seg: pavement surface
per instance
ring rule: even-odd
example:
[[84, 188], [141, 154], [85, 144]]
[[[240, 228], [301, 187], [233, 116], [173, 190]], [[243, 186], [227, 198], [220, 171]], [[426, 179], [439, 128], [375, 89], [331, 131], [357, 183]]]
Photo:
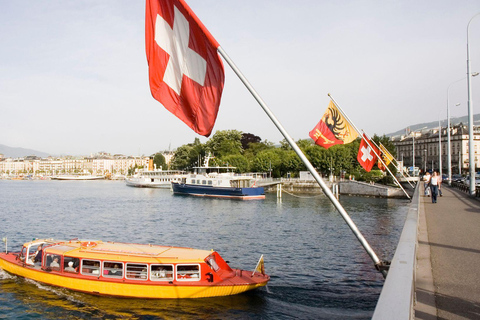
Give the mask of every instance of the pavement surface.
[[480, 200], [473, 198], [462, 192], [442, 185], [443, 196], [438, 198], [436, 203], [431, 203], [431, 197], [423, 197], [423, 186], [420, 186], [422, 193], [420, 202], [419, 229], [417, 259], [415, 319], [480, 319]]

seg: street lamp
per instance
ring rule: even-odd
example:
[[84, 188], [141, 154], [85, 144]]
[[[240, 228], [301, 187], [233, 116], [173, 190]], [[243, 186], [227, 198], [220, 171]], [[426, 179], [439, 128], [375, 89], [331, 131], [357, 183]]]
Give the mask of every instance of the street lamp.
[[469, 168], [470, 182], [470, 186], [469, 191], [472, 196], [475, 192], [475, 166], [474, 141], [473, 118], [473, 103], [471, 95], [471, 86], [470, 59], [469, 36], [469, 29], [471, 21], [476, 17], [480, 15], [480, 13], [476, 13], [470, 20], [467, 25], [467, 76], [468, 98], [468, 115], [469, 137]]
[[[450, 129], [450, 125], [451, 127], [450, 120], [449, 98], [449, 91], [451, 86], [456, 83], [462, 81], [466, 79], [466, 77], [464, 77], [451, 83], [447, 88], [447, 152], [448, 174], [448, 183], [450, 186], [451, 182], [452, 171], [451, 166], [451, 148]], [[480, 74], [477, 72], [472, 72], [472, 77], [478, 76]], [[454, 105], [459, 107], [460, 102]]]

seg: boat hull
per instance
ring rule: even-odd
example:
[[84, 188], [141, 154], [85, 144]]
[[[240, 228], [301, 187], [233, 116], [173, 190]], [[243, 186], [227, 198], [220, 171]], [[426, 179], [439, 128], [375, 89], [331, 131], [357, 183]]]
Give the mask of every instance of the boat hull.
[[223, 187], [214, 187], [206, 185], [194, 185], [184, 184], [172, 182], [172, 189], [174, 194], [197, 196], [223, 198], [245, 200], [265, 199], [264, 188], [262, 187], [249, 187], [245, 188]]
[[235, 277], [235, 282], [227, 280], [219, 284], [214, 283], [210, 284], [188, 284], [168, 283], [164, 284], [152, 283], [136, 283], [133, 281], [127, 282], [123, 280], [112, 280], [108, 281], [96, 279], [87, 279], [79, 275], [74, 275], [68, 276], [54, 272], [45, 271], [37, 267], [24, 266], [16, 261], [14, 254], [6, 254], [4, 253], [0, 255], [0, 268], [12, 274], [49, 285], [97, 295], [112, 296], [134, 298], [163, 299], [194, 298], [201, 298], [233, 295], [261, 287], [267, 284], [269, 277], [257, 274], [251, 278], [251, 273], [246, 271], [236, 270], [236, 273], [245, 273], [245, 276]]
[[151, 182], [137, 181], [127, 180], [129, 179], [125, 180], [126, 185], [130, 187], [147, 188], [155, 188], [168, 189], [171, 187], [171, 183], [169, 182]]
[[50, 178], [53, 180], [82, 180], [86, 181], [99, 180], [105, 180], [105, 176], [55, 176]]

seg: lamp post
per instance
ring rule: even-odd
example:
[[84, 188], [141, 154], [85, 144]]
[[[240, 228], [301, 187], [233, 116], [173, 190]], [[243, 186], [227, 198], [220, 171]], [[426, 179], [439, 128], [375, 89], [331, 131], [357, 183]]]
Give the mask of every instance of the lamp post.
[[468, 115], [469, 137], [469, 168], [470, 182], [470, 186], [469, 191], [472, 196], [475, 192], [475, 165], [474, 142], [473, 117], [473, 103], [471, 93], [471, 88], [470, 59], [469, 36], [469, 30], [470, 24], [474, 18], [480, 15], [480, 13], [476, 13], [470, 20], [467, 25], [467, 76], [468, 98]]
[[441, 178], [442, 176], [442, 150], [441, 135], [442, 129], [441, 122], [439, 119], [439, 173]]
[[424, 172], [428, 171], [427, 170], [427, 149], [424, 149]]
[[[448, 167], [447, 165], [448, 171], [448, 184], [451, 185], [452, 172], [451, 161], [451, 136], [450, 129], [451, 125], [450, 120], [449, 97], [449, 92], [450, 88], [453, 84], [457, 83], [466, 79], [466, 77], [464, 77], [451, 83], [447, 88], [447, 159]], [[479, 75], [479, 73], [477, 72], [473, 72], [471, 77], [475, 77]], [[461, 104], [456, 102], [455, 106], [459, 106]]]

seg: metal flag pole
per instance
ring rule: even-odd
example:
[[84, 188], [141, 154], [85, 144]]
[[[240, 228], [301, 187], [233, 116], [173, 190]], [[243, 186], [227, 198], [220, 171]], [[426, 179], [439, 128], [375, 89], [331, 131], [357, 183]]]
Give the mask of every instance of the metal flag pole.
[[[398, 185], [402, 188], [403, 188], [398, 182], [398, 180], [391, 172], [388, 167], [387, 165], [386, 168], [388, 171], [396, 181]], [[367, 135], [368, 138], [380, 151], [381, 149], [377, 143]], [[415, 187], [408, 181], [403, 173], [401, 172], [402, 175], [406, 180], [409, 185], [413, 188]], [[379, 157], [379, 160], [383, 163], [381, 164], [386, 165], [382, 157]], [[384, 149], [388, 151], [384, 145], [379, 142], [379, 143]], [[396, 160], [392, 155], [392, 159], [396, 161]], [[361, 131], [364, 133], [365, 133], [363, 130]], [[383, 149], [382, 152], [384, 153]], [[391, 157], [391, 154], [390, 155]], [[397, 163], [398, 165], [398, 162]]]
[[[412, 185], [405, 175], [404, 171], [403, 173], [403, 168], [400, 170], [399, 171], [403, 177], [412, 188], [415, 188], [414, 185]], [[389, 153], [389, 156], [395, 161], [397, 169], [398, 169], [399, 164], [398, 160]], [[379, 141], [380, 146], [384, 148], [384, 149], [388, 151], [388, 149], [380, 142]], [[410, 178], [411, 178], [409, 174], [407, 172], [407, 176]], [[376, 144], [375, 141], [371, 141], [375, 144]], [[377, 146], [378, 148], [378, 145]]]
[[[381, 161], [383, 165], [387, 170], [393, 178], [396, 183], [402, 190], [410, 201], [412, 200], [411, 198], [397, 179], [390, 170], [381, 157], [376, 151], [376, 150], [372, 148], [372, 150], [380, 161]], [[368, 140], [365, 140], [367, 144], [371, 147], [370, 143], [371, 141], [374, 145], [375, 143], [362, 129], [363, 134], [367, 137]]]
[[[387, 165], [385, 164], [383, 160], [372, 146], [369, 140], [371, 140], [370, 137], [366, 136], [368, 140], [365, 140], [365, 141], [385, 167], [393, 178], [397, 184], [402, 190], [410, 201], [412, 199], [411, 198], [401, 185], [393, 174], [389, 169]], [[342, 109], [333, 98], [330, 94], [329, 92], [328, 95], [337, 108], [341, 113], [344, 117], [353, 127], [362, 138], [363, 139], [364, 139], [363, 135], [360, 131], [344, 112]]]
[[218, 50], [219, 54], [223, 57], [242, 82], [247, 88], [287, 141], [300, 158], [322, 189], [323, 191], [336, 208], [359, 241], [373, 261], [377, 269], [386, 277], [387, 273], [388, 263], [379, 259], [348, 214], [317, 172], [298, 146], [286, 131], [270, 110], [266, 104], [249, 82], [223, 49], [219, 45]]

